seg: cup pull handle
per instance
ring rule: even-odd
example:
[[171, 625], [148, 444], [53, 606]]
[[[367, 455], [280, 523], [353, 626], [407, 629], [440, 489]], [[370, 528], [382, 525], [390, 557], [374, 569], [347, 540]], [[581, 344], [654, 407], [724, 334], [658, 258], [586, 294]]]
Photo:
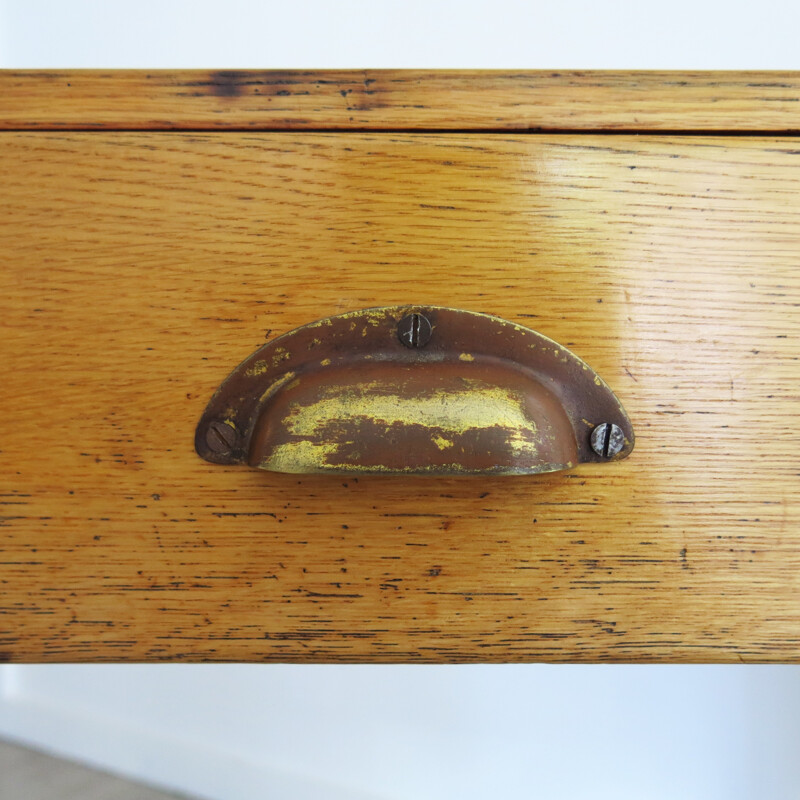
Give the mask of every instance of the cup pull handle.
[[402, 306], [364, 309], [322, 319], [286, 333], [258, 349], [229, 375], [212, 397], [196, 428], [195, 444], [198, 455], [214, 464], [244, 464], [273, 471], [296, 473], [355, 473], [449, 475], [534, 474], [574, 468], [578, 463], [620, 460], [631, 453], [634, 443], [633, 426], [616, 396], [598, 375], [567, 348], [533, 330], [491, 315], [435, 306]]

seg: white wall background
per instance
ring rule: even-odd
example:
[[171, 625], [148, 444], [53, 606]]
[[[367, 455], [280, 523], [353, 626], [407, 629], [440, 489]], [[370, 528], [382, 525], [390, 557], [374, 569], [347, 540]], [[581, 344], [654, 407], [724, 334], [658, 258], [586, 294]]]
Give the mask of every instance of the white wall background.
[[8, 668], [9, 694], [0, 706], [0, 732], [162, 785], [194, 791], [208, 798], [318, 800], [467, 800], [541, 798], [552, 800], [642, 800], [741, 800], [752, 798], [795, 800], [800, 794], [800, 675], [795, 667], [545, 666], [372, 666], [198, 665], [98, 666], [20, 666]]
[[[800, 789], [800, 672], [794, 667], [315, 666], [8, 666], [0, 668], [0, 734], [142, 779], [220, 800], [267, 798], [294, 800], [472, 798], [671, 798], [719, 800], [798, 798]], [[309, 2], [151, 2], [0, 0], [0, 67], [419, 67], [800, 69], [800, 2], [611, 2], [572, 0], [557, 2], [438, 2], [434, 0]]]
[[789, 0], [589, 0], [250, 0], [0, 0], [0, 67], [124, 67], [311, 68], [416, 67], [797, 69], [800, 44], [800, 3]]

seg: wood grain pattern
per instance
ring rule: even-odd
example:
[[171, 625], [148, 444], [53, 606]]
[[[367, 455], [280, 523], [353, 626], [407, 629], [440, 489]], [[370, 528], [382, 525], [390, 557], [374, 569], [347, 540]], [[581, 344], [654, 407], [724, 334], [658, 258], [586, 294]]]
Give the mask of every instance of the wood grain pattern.
[[549, 71], [423, 70], [263, 71], [138, 70], [0, 71], [0, 129], [224, 129], [417, 130], [456, 129], [466, 131], [514, 129], [550, 131], [589, 130], [800, 132], [800, 72]]
[[[0, 137], [0, 299], [4, 377], [1, 404], [0, 652], [13, 661], [195, 660], [290, 661], [800, 661], [800, 436], [797, 429], [800, 319], [800, 149], [788, 138], [244, 133], [18, 133]], [[300, 477], [209, 465], [193, 454], [193, 427], [219, 380], [265, 339], [316, 318], [353, 308], [409, 302], [441, 304], [494, 313], [538, 329], [586, 359], [620, 396], [636, 427], [637, 449], [627, 461], [532, 478], [448, 479]]]

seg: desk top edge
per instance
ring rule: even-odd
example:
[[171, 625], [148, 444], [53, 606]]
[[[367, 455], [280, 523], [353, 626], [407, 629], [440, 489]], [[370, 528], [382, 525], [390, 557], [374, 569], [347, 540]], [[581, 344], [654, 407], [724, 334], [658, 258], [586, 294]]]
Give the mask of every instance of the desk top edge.
[[446, 70], [23, 70], [0, 70], [0, 130], [251, 130], [255, 131], [308, 130], [505, 132], [510, 131], [549, 132], [800, 133], [800, 71], [640, 71]]

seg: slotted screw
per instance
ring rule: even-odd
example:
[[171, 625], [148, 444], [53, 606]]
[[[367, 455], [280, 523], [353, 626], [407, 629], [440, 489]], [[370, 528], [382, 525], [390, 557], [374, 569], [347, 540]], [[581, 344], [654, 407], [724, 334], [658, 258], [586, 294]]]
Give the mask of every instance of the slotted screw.
[[209, 424], [206, 434], [206, 442], [210, 450], [220, 455], [232, 452], [236, 437], [236, 432], [232, 426], [220, 421], [214, 421]]
[[398, 322], [397, 333], [398, 337], [402, 344], [410, 348], [415, 348], [424, 347], [430, 340], [432, 333], [432, 327], [428, 319], [423, 315], [415, 312], [406, 316]]
[[604, 422], [596, 426], [591, 433], [591, 447], [596, 454], [604, 458], [611, 458], [619, 453], [623, 448], [625, 443], [624, 434], [620, 427], [613, 423]]

